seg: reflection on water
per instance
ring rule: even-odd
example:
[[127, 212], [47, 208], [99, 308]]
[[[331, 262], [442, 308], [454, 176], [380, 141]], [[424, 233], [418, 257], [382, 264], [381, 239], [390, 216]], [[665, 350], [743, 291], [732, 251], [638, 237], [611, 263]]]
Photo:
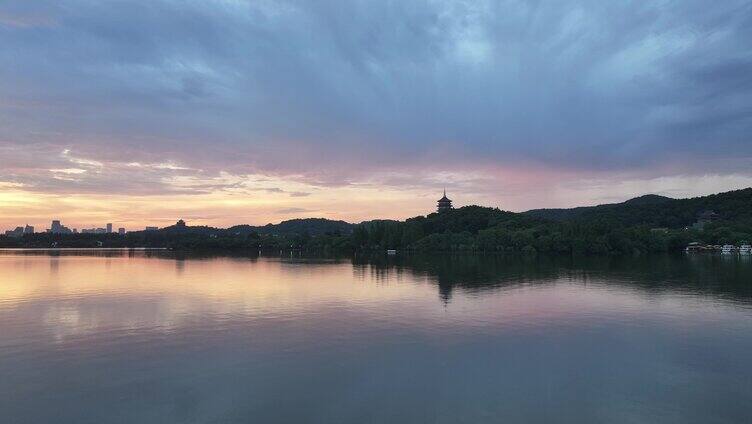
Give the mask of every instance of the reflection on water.
[[94, 251], [0, 251], [0, 411], [2, 422], [35, 423], [303, 422], [326, 423], [377, 422], [405, 423], [508, 422], [746, 422], [752, 411], [752, 265], [748, 258], [711, 256], [627, 258], [531, 258], [488, 256], [443, 256], [327, 258], [185, 255], [164, 251], [95, 250]]

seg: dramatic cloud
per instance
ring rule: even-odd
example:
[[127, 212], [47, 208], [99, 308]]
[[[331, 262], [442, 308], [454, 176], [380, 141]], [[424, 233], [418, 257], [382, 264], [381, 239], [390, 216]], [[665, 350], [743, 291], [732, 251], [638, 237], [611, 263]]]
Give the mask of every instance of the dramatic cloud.
[[[11, 0], [0, 3], [0, 181], [36, 193], [165, 195], [186, 193], [242, 192], [311, 199], [324, 189], [349, 186], [428, 191], [447, 185], [473, 199], [519, 208], [562, 205], [546, 203], [553, 189], [569, 193], [568, 183], [590, 188], [594, 182], [644, 181], [632, 186], [636, 194], [656, 185], [649, 181], [674, 181], [663, 189], [679, 195], [693, 194], [696, 181], [747, 183], [752, 166], [752, 4], [745, 0], [624, 1], [580, 0], [561, 2], [522, 1], [333, 1], [153, 0], [147, 1]], [[297, 186], [259, 184], [264, 176]], [[572, 201], [596, 202], [604, 197], [567, 197]], [[702, 184], [712, 191], [733, 188]], [[536, 192], [539, 200], [518, 197]], [[323, 204], [304, 209], [327, 210]]]

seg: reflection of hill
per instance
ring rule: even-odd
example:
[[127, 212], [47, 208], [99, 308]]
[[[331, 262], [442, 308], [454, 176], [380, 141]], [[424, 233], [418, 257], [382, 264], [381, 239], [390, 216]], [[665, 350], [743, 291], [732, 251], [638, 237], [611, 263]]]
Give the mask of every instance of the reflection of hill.
[[370, 257], [359, 257], [352, 262], [356, 268], [368, 267], [378, 276], [386, 277], [391, 273], [409, 272], [418, 276], [424, 276], [437, 285], [441, 297], [445, 300], [451, 299], [452, 291], [456, 288], [467, 291], [478, 291], [491, 290], [523, 284], [546, 284], [563, 279], [569, 279], [627, 286], [654, 293], [677, 291], [693, 294], [714, 295], [725, 299], [748, 302], [752, 299], [752, 261], [749, 257], [731, 258], [710, 255], [682, 256], [663, 255], [639, 257], [589, 257], [581, 258], [563, 257], [535, 257], [488, 255], [422, 255], [391, 257], [382, 256]]

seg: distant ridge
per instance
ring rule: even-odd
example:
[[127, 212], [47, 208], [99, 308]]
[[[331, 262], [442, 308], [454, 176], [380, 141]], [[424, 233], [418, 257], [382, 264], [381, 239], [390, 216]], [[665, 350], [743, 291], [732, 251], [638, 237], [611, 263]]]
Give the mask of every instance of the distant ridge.
[[642, 196], [636, 197], [626, 201], [622, 204], [638, 205], [653, 204], [658, 204], [673, 200], [676, 200], [669, 197], [653, 194], [647, 194]]
[[627, 205], [652, 205], [661, 204], [675, 199], [669, 197], [652, 194], [648, 194], [630, 199], [620, 203], [604, 204], [593, 206], [585, 206], [570, 208], [547, 208], [530, 210], [523, 213], [534, 217], [558, 221], [573, 219], [589, 211], [608, 208], [612, 208]]
[[356, 225], [340, 220], [331, 220], [323, 218], [302, 218], [283, 221], [277, 224], [267, 224], [262, 226], [239, 225], [228, 228], [227, 231], [241, 234], [255, 232], [261, 235], [287, 235], [306, 234], [310, 235], [337, 234], [341, 234], [346, 235], [351, 233]]
[[233, 226], [225, 229], [205, 226], [185, 226], [177, 224], [160, 229], [159, 232], [176, 233], [207, 234], [223, 234], [244, 235], [255, 234], [262, 235], [283, 236], [306, 235], [314, 236], [328, 234], [350, 235], [356, 225], [340, 220], [331, 220], [323, 218], [301, 218], [282, 221], [277, 224], [268, 224], [261, 226], [254, 226], [245, 224]]

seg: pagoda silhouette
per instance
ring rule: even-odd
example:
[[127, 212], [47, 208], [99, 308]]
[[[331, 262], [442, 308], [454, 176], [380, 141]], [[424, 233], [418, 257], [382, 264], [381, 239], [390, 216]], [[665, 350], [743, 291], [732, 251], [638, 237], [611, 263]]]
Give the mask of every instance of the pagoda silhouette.
[[452, 202], [446, 195], [446, 189], [444, 189], [443, 197], [437, 201], [437, 212], [440, 213], [446, 212], [452, 209]]

